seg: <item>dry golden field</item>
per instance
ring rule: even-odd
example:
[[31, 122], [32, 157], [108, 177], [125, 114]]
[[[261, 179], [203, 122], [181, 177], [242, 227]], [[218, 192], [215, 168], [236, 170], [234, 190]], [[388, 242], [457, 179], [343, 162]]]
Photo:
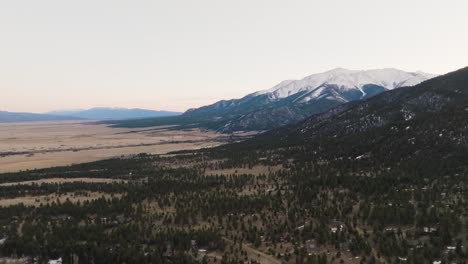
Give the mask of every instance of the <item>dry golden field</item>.
[[112, 128], [105, 125], [88, 122], [81, 122], [45, 122], [9, 123], [0, 124], [0, 172], [8, 172], [38, 168], [42, 168], [94, 161], [124, 155], [143, 153], [161, 154], [173, 151], [195, 149], [219, 145], [226, 142], [226, 136], [212, 131], [198, 129], [184, 130], [172, 130], [168, 127], [154, 127], [133, 129], [123, 128]]

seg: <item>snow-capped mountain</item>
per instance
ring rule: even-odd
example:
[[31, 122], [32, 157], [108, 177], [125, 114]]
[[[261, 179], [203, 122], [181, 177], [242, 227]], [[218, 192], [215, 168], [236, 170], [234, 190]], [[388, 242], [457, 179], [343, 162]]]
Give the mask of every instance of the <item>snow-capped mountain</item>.
[[286, 80], [269, 89], [256, 92], [239, 99], [225, 100], [203, 107], [187, 111], [183, 116], [200, 121], [210, 120], [216, 123], [211, 125], [224, 132], [247, 130], [266, 130], [301, 120], [313, 114], [324, 112], [343, 103], [369, 98], [385, 91], [408, 86], [414, 86], [437, 75], [420, 72], [407, 72], [396, 69], [352, 70], [338, 68], [325, 72], [311, 75], [299, 80]]
[[367, 95], [363, 88], [367, 85], [374, 85], [382, 87], [389, 90], [405, 86], [414, 86], [428, 79], [435, 77], [436, 75], [420, 72], [407, 72], [396, 69], [380, 69], [359, 71], [338, 68], [325, 72], [311, 75], [300, 80], [288, 80], [284, 81], [270, 89], [257, 92], [251, 95], [257, 96], [267, 94], [273, 99], [282, 99], [301, 92], [313, 92], [301, 100], [304, 102], [319, 97], [326, 88], [330, 86], [336, 86], [337, 89], [342, 91], [357, 90], [361, 92], [363, 98]]

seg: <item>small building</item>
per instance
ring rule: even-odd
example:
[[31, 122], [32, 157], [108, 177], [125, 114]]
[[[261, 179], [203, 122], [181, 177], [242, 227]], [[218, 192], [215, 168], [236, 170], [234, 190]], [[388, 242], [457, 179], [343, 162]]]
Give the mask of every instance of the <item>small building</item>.
[[427, 226], [423, 228], [423, 232], [426, 233], [432, 233], [437, 232], [438, 229], [435, 227], [429, 227]]
[[385, 228], [384, 231], [387, 232], [398, 232], [399, 228], [397, 227], [391, 226], [389, 226]]
[[62, 258], [59, 258], [55, 260], [50, 260], [49, 259], [48, 264], [62, 264]]
[[447, 250], [449, 251], [453, 251], [457, 249], [456, 248], [455, 246], [447, 246]]
[[308, 254], [308, 255], [312, 255], [314, 253], [317, 248], [317, 244], [315, 239], [310, 239], [305, 242], [305, 248]]
[[330, 229], [332, 233], [335, 233], [339, 231], [343, 231], [345, 227], [344, 223], [339, 221], [333, 220], [335, 221], [332, 221], [329, 225]]

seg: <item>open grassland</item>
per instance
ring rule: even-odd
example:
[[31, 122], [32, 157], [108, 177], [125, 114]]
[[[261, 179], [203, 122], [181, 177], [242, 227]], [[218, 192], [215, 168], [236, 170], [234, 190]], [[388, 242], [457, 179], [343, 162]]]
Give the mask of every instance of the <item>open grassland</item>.
[[142, 153], [148, 153], [159, 154], [173, 151], [195, 149], [220, 145], [228, 141], [229, 136], [211, 131], [197, 129], [185, 130], [173, 130], [169, 127], [156, 127], [135, 129], [123, 128], [112, 128], [105, 125], [88, 122], [28, 122], [30, 123], [0, 124], [0, 172], [10, 172], [31, 169], [67, 165], [100, 160], [122, 155], [128, 155]]

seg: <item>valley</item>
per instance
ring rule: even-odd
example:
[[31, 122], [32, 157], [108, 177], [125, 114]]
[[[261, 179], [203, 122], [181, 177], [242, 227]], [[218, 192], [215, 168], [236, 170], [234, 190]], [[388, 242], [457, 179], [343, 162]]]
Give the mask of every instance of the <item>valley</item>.
[[468, 264], [468, 64], [468, 0], [440, 1], [386, 1], [364, 0], [338, 1], [220, 1], [215, 0], [145, 1], [50, 1], [24, 0], [0, 2], [0, 264]]
[[93, 122], [79, 121], [63, 121], [57, 122], [0, 123], [0, 172], [7, 172], [67, 165], [104, 159], [122, 155], [129, 155], [141, 153], [148, 153], [161, 154], [178, 150], [195, 149], [216, 146], [254, 134], [252, 133], [240, 133], [231, 136], [201, 129], [173, 130], [167, 126], [139, 129], [113, 128]]

